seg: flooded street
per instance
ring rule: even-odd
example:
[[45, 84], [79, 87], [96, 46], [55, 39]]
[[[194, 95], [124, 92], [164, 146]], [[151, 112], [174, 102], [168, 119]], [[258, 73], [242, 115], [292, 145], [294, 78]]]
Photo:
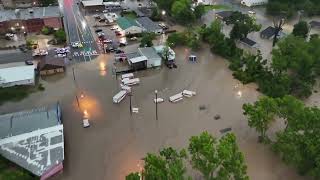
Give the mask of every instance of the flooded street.
[[[89, 179], [96, 180], [123, 180], [126, 175], [133, 171], [138, 171], [142, 162], [141, 159], [149, 152], [158, 152], [162, 147], [172, 146], [176, 148], [187, 147], [188, 139], [193, 135], [197, 135], [205, 129], [217, 137], [221, 136], [219, 129], [231, 127], [237, 138], [241, 149], [244, 153], [248, 169], [249, 176], [254, 180], [280, 180], [284, 179], [297, 180], [304, 179], [296, 174], [295, 170], [288, 167], [266, 146], [257, 143], [257, 133], [248, 127], [246, 119], [242, 114], [242, 104], [248, 102], [254, 102], [260, 94], [256, 90], [254, 85], [242, 85], [232, 77], [232, 73], [227, 67], [227, 61], [217, 56], [211, 54], [207, 48], [195, 53], [198, 57], [198, 62], [192, 63], [186, 59], [189, 53], [188, 49], [180, 48], [175, 49], [178, 69], [171, 69], [165, 68], [138, 72], [134, 75], [140, 78], [141, 84], [133, 87], [132, 105], [139, 108], [139, 113], [130, 115], [129, 108], [129, 97], [125, 98], [120, 104], [112, 104], [112, 98], [119, 90], [119, 81], [112, 73], [112, 55], [100, 55], [97, 60], [74, 65], [76, 83], [73, 78], [72, 68], [68, 67], [66, 74], [50, 77], [41, 81], [47, 90], [31, 95], [19, 103], [8, 103], [0, 107], [1, 113], [27, 109], [60, 101], [62, 106], [65, 140], [65, 152], [64, 173], [52, 179], [75, 180], [85, 180]], [[168, 97], [180, 92], [185, 89], [195, 91], [197, 95], [174, 104], [168, 102]], [[155, 89], [159, 91], [158, 97], [164, 98], [165, 102], [158, 105], [158, 122], [155, 117], [155, 105], [153, 101]], [[86, 129], [82, 127], [82, 111], [87, 111], [90, 118], [91, 127]], [[79, 107], [76, 99], [82, 92], [85, 98], [79, 98]], [[218, 120], [214, 120], [214, 116], [218, 114], [222, 117]], [[200, 110], [198, 106], [205, 106], [206, 110]], [[199, 174], [189, 174], [193, 177], [199, 177]]]

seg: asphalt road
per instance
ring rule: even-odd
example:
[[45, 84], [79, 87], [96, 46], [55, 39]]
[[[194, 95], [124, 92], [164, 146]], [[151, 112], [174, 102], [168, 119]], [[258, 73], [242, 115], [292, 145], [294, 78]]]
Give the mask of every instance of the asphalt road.
[[81, 13], [80, 14], [79, 8], [75, 0], [63, 0], [62, 4], [64, 15], [66, 27], [66, 29], [68, 36], [69, 43], [76, 42], [81, 42], [83, 46], [82, 48], [74, 48], [71, 52], [74, 60], [75, 59], [81, 61], [89, 61], [93, 59], [98, 55], [99, 51], [99, 50], [94, 38], [91, 33], [90, 28], [89, 28], [85, 19]]

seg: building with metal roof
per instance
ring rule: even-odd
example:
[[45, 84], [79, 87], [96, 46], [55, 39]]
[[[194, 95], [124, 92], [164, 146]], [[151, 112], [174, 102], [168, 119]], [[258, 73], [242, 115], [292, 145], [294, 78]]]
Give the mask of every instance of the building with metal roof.
[[141, 18], [137, 18], [136, 21], [143, 29], [144, 31], [149, 32], [158, 33], [158, 34], [162, 33], [162, 28], [157, 24], [150, 19], [151, 18], [145, 17], [139, 17]]
[[17, 85], [34, 85], [35, 83], [35, 73], [34, 66], [15, 66], [17, 67], [12, 67], [4, 68], [0, 69], [0, 87], [9, 87]]
[[[270, 39], [274, 37], [275, 33], [275, 28], [270, 26], [268, 27], [262, 31], [260, 33], [260, 37], [264, 39]], [[278, 35], [278, 38], [281, 38], [285, 36], [285, 32], [284, 34], [281, 30]]]
[[142, 32], [142, 28], [137, 24], [135, 20], [129, 19], [125, 17], [120, 17], [117, 19], [117, 23], [118, 25], [122, 30], [125, 34], [135, 34], [140, 33]]
[[4, 157], [29, 171], [34, 174], [44, 179], [63, 169], [64, 151], [64, 142], [63, 125], [61, 119], [61, 112], [59, 103], [53, 105], [30, 110], [0, 115], [0, 154]]
[[156, 50], [152, 47], [146, 47], [144, 48], [138, 48], [138, 52], [139, 52], [141, 56], [145, 56], [147, 59], [147, 68], [156, 67], [161, 66], [162, 60], [162, 58], [157, 54]]

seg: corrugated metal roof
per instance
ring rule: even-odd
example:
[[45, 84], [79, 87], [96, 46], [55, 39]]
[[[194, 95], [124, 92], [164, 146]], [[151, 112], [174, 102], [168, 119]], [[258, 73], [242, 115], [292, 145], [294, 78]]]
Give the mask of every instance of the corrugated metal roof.
[[142, 56], [138, 56], [140, 57], [137, 57], [129, 59], [129, 60], [131, 63], [135, 63], [149, 60], [146, 58], [148, 57]]
[[151, 18], [145, 17], [139, 17], [141, 18], [137, 18], [137, 23], [141, 25], [145, 30], [146, 28], [146, 31], [151, 32], [153, 32], [161, 30], [161, 27], [150, 19]]
[[61, 123], [60, 115], [61, 111], [59, 105], [57, 104], [51, 106], [38, 108], [31, 110], [1, 115], [0, 118], [0, 154], [9, 160], [28, 170], [34, 174], [40, 176], [47, 172], [47, 171], [60, 163], [64, 160], [64, 143], [63, 126]]
[[133, 26], [138, 26], [136, 22], [133, 20], [123, 17], [119, 17], [117, 20], [117, 23], [119, 27], [123, 30], [125, 30]]
[[34, 71], [34, 66], [16, 66], [18, 67], [13, 67], [0, 69], [0, 84], [16, 82], [25, 80], [34, 79], [35, 74]]
[[161, 58], [157, 53], [154, 48], [150, 47], [147, 47], [143, 48], [138, 48], [139, 51], [141, 55], [145, 56], [149, 59], [158, 58], [162, 59]]

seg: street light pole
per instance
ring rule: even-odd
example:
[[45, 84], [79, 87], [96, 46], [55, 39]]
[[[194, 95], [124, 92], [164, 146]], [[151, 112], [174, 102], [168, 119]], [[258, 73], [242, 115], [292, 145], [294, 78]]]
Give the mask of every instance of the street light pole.
[[155, 99], [156, 109], [156, 120], [158, 120], [158, 114], [157, 105], [158, 104], [157, 100], [158, 102], [157, 97], [158, 92], [159, 91], [155, 90], [155, 94], [156, 100]]
[[130, 99], [129, 97], [130, 102], [130, 106], [129, 107], [130, 111], [130, 115], [132, 115], [132, 98], [131, 100], [132, 96], [132, 93], [129, 93], [129, 95]]

